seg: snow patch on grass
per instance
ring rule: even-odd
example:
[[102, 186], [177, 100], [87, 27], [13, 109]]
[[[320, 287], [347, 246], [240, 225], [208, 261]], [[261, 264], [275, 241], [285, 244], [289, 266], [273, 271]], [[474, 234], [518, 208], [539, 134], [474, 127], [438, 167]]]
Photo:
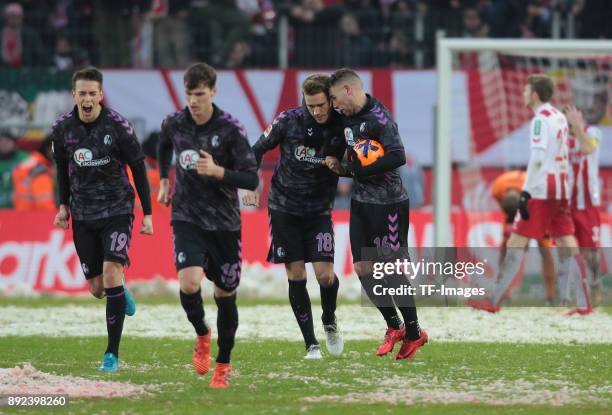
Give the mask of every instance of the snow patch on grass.
[[[560, 317], [561, 309], [536, 307], [532, 308], [508, 308], [497, 314], [484, 313], [467, 308], [438, 308], [429, 307], [419, 309], [420, 324], [428, 331], [431, 342], [466, 342], [544, 344], [585, 344], [589, 343], [606, 344], [612, 343], [612, 330], [602, 330], [602, 327], [612, 327], [612, 315], [600, 312], [585, 316]], [[101, 301], [100, 307], [74, 305], [55, 307], [0, 307], [0, 336], [36, 336], [73, 337], [106, 336], [104, 307]], [[290, 306], [278, 305], [239, 307], [240, 323], [237, 334], [238, 339], [303, 341]], [[193, 329], [183, 311], [177, 301], [177, 305], [140, 305], [135, 317], [126, 317], [123, 336], [153, 338], [164, 337], [190, 339], [194, 337]], [[345, 340], [382, 340], [386, 326], [376, 308], [351, 305], [339, 307], [337, 311], [338, 323]], [[320, 312], [315, 305], [313, 309], [316, 333], [319, 339], [325, 338], [318, 316]], [[206, 303], [206, 318], [209, 324], [216, 322], [216, 309]]]
[[13, 368], [0, 368], [0, 395], [67, 395], [71, 398], [108, 398], [132, 396], [154, 391], [156, 387], [149, 385], [139, 385], [123, 382], [94, 380], [67, 375], [56, 375], [43, 372], [26, 363], [21, 367], [17, 366]]

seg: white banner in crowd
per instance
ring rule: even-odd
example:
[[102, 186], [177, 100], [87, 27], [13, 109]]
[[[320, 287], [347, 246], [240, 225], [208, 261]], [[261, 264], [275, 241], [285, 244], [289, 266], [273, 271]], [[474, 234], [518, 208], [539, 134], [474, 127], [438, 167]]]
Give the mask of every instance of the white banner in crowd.
[[[436, 75], [435, 71], [373, 70], [360, 72], [366, 90], [372, 93], [389, 106], [396, 119], [406, 149], [416, 161], [426, 166], [433, 164], [434, 117], [436, 102]], [[218, 71], [217, 93], [215, 102], [242, 122], [246, 128], [250, 140], [253, 144], [279, 111], [300, 105], [300, 83], [311, 71], [255, 70]], [[143, 120], [147, 134], [158, 129], [166, 115], [176, 111], [185, 105], [182, 71], [146, 70], [105, 70], [105, 91], [108, 104], [130, 119]], [[472, 156], [469, 137], [470, 129], [467, 78], [464, 73], [456, 72], [453, 77], [452, 145], [454, 162], [464, 162], [475, 160], [478, 164], [495, 166], [527, 164], [528, 151], [526, 151], [527, 125], [516, 130], [479, 154]], [[603, 145], [601, 155], [602, 165], [612, 165], [612, 146]], [[604, 139], [612, 133], [612, 127], [602, 127]]]

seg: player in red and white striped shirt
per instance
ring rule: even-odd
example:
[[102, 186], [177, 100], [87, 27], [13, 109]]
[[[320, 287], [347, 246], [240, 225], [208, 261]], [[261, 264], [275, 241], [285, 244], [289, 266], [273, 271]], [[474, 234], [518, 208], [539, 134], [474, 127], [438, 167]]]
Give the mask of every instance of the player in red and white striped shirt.
[[[600, 218], [599, 211], [600, 203], [599, 162], [600, 153], [599, 146], [602, 136], [601, 130], [595, 127], [586, 125], [581, 111], [574, 106], [567, 106], [564, 111], [570, 126], [569, 153], [569, 159], [571, 167], [569, 176], [571, 193], [570, 204], [575, 230], [575, 234], [578, 244], [587, 264], [592, 296], [596, 304], [601, 293], [600, 289], [601, 281], [599, 277]], [[560, 287], [564, 288], [561, 292], [562, 300], [567, 298], [567, 281], [560, 281]]]
[[569, 275], [576, 280], [576, 307], [568, 313], [589, 314], [592, 310], [586, 287], [586, 267], [584, 259], [579, 252], [569, 206], [569, 188], [568, 175], [569, 171], [568, 140], [569, 128], [566, 118], [562, 112], [549, 103], [554, 91], [553, 79], [545, 75], [530, 75], [523, 94], [524, 104], [535, 113], [530, 126], [530, 154], [526, 180], [522, 190], [519, 205], [519, 212], [514, 223], [513, 231], [507, 242], [507, 252], [500, 268], [500, 278], [490, 301], [485, 303], [469, 302], [473, 307], [492, 312], [499, 312], [501, 301], [505, 292], [518, 275], [525, 250], [530, 239], [541, 240], [547, 233], [554, 238], [559, 249], [558, 276]]

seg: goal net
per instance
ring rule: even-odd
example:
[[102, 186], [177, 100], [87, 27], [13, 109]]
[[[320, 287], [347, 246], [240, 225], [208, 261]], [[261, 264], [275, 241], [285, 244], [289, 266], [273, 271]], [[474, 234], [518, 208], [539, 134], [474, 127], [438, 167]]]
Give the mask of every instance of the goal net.
[[[501, 232], [494, 231], [495, 227], [485, 225], [501, 220], [501, 208], [492, 194], [491, 184], [502, 173], [513, 170], [525, 170], [529, 157], [528, 127], [532, 114], [525, 106], [523, 100], [523, 89], [529, 75], [536, 73], [549, 74], [555, 82], [555, 93], [551, 103], [559, 108], [571, 103], [583, 110], [586, 123], [598, 126], [603, 132], [604, 142], [608, 136], [612, 138], [612, 41], [503, 40], [438, 39], [438, 69], [439, 83], [434, 175], [435, 246], [493, 246], [501, 242]], [[612, 146], [601, 145], [601, 163], [603, 167], [612, 166]], [[612, 183], [603, 180], [602, 192], [604, 202], [612, 198]], [[467, 125], [467, 132], [454, 130], [454, 125]]]

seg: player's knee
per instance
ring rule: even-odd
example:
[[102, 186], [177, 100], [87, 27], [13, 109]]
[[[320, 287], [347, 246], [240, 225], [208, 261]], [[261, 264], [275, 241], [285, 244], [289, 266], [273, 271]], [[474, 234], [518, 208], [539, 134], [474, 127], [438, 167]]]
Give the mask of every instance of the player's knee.
[[586, 248], [584, 248], [580, 250], [584, 258], [587, 265], [590, 269], [595, 269], [599, 267], [599, 260], [600, 262], [599, 254], [598, 250], [594, 249]]
[[90, 293], [96, 298], [101, 299], [103, 298], [105, 293], [102, 285], [90, 285], [89, 288]]
[[300, 281], [306, 279], [306, 272], [305, 267], [303, 263], [299, 262], [300, 263], [290, 263], [285, 265], [287, 276], [290, 281]]
[[235, 295], [236, 291], [237, 290], [227, 291], [215, 285], [214, 288], [214, 296], [217, 298], [230, 297], [234, 295]]
[[320, 273], [316, 275], [317, 280], [320, 285], [324, 287], [327, 287], [333, 284], [334, 282], [335, 275], [332, 268], [332, 270], [330, 271], [325, 271]]
[[356, 273], [360, 278], [365, 277], [368, 275], [369, 268], [367, 264], [361, 263], [355, 263], [354, 265], [354, 269]]
[[306, 274], [298, 273], [289, 273], [288, 271], [287, 276], [289, 281], [302, 281], [307, 279]]
[[113, 266], [105, 266], [103, 270], [103, 274], [102, 275], [104, 287], [114, 287], [122, 284], [122, 268]]
[[183, 293], [188, 294], [193, 294], [197, 293], [200, 288], [200, 283], [198, 282], [187, 280], [181, 280], [180, 283], [180, 289]]

